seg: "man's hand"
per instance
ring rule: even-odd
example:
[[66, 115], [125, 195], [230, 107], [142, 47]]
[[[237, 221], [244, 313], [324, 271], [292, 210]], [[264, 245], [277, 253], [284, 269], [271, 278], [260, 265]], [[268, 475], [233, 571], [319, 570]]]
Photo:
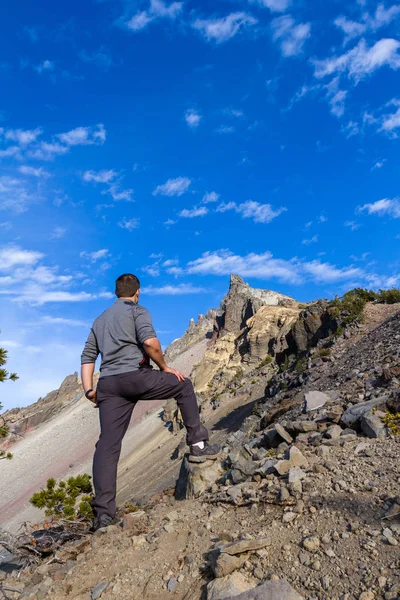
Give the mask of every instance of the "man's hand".
[[97, 394], [96, 390], [94, 390], [88, 394], [88, 399], [92, 402], [93, 402], [95, 406], [93, 407], [98, 408], [97, 401]]
[[185, 377], [181, 372], [170, 367], [167, 367], [160, 370], [165, 373], [170, 373], [174, 375], [178, 378], [179, 381], [184, 381], [185, 379]]

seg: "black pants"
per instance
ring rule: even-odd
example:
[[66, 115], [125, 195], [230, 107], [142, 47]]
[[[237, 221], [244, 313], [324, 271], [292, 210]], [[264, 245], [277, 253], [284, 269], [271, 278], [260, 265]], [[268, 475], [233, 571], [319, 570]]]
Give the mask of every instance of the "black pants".
[[183, 421], [187, 431], [187, 441], [189, 445], [201, 441], [208, 440], [208, 432], [200, 421], [198, 406], [192, 383], [188, 378], [180, 382], [175, 375], [146, 368], [126, 373], [104, 377], [100, 378], [97, 389], [97, 400], [99, 408], [101, 433], [96, 446], [93, 464], [93, 479], [95, 490], [95, 498], [92, 505], [96, 516], [108, 515], [114, 518], [116, 511], [116, 490], [117, 468], [121, 450], [122, 440], [128, 428], [133, 410], [137, 401], [175, 398], [180, 409]]

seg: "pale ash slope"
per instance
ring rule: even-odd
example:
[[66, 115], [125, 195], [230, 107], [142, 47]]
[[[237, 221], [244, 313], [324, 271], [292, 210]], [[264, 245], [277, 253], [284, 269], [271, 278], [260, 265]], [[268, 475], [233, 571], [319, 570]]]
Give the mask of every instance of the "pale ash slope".
[[[81, 473], [90, 473], [92, 457], [99, 432], [98, 412], [91, 405], [84, 397], [35, 429], [26, 433], [24, 437], [11, 448], [15, 458], [11, 461], [2, 461], [0, 471], [0, 526], [15, 532], [24, 521], [36, 522], [42, 518], [42, 513], [29, 504], [29, 497], [44, 485], [49, 477], [63, 478]], [[127, 488], [135, 492], [134, 480], [130, 473], [137, 461], [136, 476], [141, 474], [142, 457], [150, 455], [152, 451], [171, 439], [171, 435], [160, 417], [163, 401], [139, 402], [134, 411], [130, 427], [123, 442], [122, 459], [120, 466], [121, 492]], [[187, 375], [191, 373], [194, 362], [198, 360], [204, 350], [204, 341], [182, 353], [173, 365]], [[126, 490], [121, 501], [125, 500], [128, 494]]]

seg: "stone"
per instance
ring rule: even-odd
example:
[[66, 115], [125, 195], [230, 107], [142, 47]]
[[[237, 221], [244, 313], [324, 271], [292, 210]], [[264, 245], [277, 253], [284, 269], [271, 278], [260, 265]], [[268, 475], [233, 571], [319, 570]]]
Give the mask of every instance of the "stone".
[[270, 545], [270, 540], [267, 538], [259, 538], [261, 539], [250, 540], [240, 540], [227, 545], [222, 548], [220, 551], [231, 555], [235, 555], [251, 551], [255, 551]]
[[103, 583], [99, 584], [92, 589], [91, 592], [91, 600], [98, 600], [102, 595], [109, 585], [108, 581], [107, 583]]
[[302, 596], [285, 580], [270, 580], [262, 583], [256, 587], [237, 596], [236, 596], [227, 599], [229, 600], [245, 600], [304, 600]]
[[215, 577], [220, 578], [225, 576], [241, 568], [249, 557], [249, 553], [245, 553], [238, 555], [231, 555], [221, 551], [213, 567]]
[[386, 403], [386, 397], [382, 396], [365, 402], [361, 402], [350, 407], [343, 413], [341, 420], [342, 425], [355, 429], [359, 430], [361, 417], [371, 411], [376, 407], [384, 407]]
[[325, 437], [332, 440], [338, 440], [340, 437], [342, 432], [342, 428], [338, 425], [333, 425], [329, 427], [325, 433]]
[[248, 581], [241, 572], [235, 572], [222, 578], [218, 578], [211, 582], [207, 586], [207, 600], [227, 600], [240, 594], [252, 588], [253, 584]]
[[291, 484], [292, 484], [300, 482], [306, 478], [306, 474], [298, 467], [294, 467], [289, 470], [288, 480], [290, 485]]
[[331, 401], [330, 396], [322, 392], [318, 391], [310, 391], [305, 394], [305, 411], [308, 412], [319, 409], [319, 408], [323, 407], [326, 403]]
[[288, 459], [278, 461], [274, 466], [275, 470], [281, 475], [285, 475], [289, 473], [290, 469], [297, 467], [308, 467], [308, 461], [297, 447], [293, 446], [290, 449]]
[[218, 460], [212, 461], [208, 461], [201, 463], [190, 463], [186, 455], [182, 463], [175, 491], [175, 497], [178, 499], [194, 499], [199, 497], [215, 483], [220, 479], [224, 472], [221, 462]]
[[359, 600], [374, 600], [375, 596], [375, 594], [371, 591], [364, 591], [366, 592], [362, 592], [359, 597]]
[[129, 530], [136, 529], [141, 518], [145, 516], [145, 512], [143, 511], [138, 511], [136, 512], [128, 513], [123, 516], [123, 520], [122, 524], [124, 529]]
[[274, 468], [277, 462], [278, 462], [277, 459], [270, 459], [268, 458], [262, 462], [260, 466], [256, 469], [254, 474], [259, 474], [260, 476], [265, 478], [267, 475], [274, 472]]
[[303, 547], [310, 552], [316, 552], [320, 547], [320, 541], [318, 537], [314, 536], [310, 537], [308, 537], [303, 540]]
[[386, 437], [387, 433], [386, 427], [378, 415], [369, 412], [363, 415], [360, 420], [360, 424], [362, 432], [369, 438], [381, 438]]
[[290, 523], [294, 521], [297, 517], [298, 516], [296, 513], [292, 512], [288, 512], [284, 513], [282, 520], [285, 523]]
[[292, 431], [296, 433], [308, 433], [317, 431], [318, 427], [317, 423], [314, 421], [305, 421], [299, 420], [297, 421], [293, 421], [288, 428]]
[[289, 445], [293, 443], [293, 439], [286, 430], [285, 430], [283, 426], [277, 423], [276, 425], [275, 423], [275, 429], [279, 436]]
[[168, 582], [167, 586], [168, 592], [175, 592], [176, 588], [177, 588], [178, 582], [176, 577], [172, 577]]
[[370, 444], [365, 442], [360, 442], [356, 447], [354, 451], [355, 455], [359, 455], [364, 453], [366, 450], [370, 448]]
[[163, 529], [168, 533], [173, 533], [175, 530], [173, 525], [171, 524], [173, 523], [168, 523], [164, 525]]

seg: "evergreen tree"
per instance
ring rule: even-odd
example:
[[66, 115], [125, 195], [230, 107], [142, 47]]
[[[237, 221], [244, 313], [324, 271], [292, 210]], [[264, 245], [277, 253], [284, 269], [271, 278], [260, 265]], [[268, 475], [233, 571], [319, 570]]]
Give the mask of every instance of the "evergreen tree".
[[[8, 380], [17, 381], [18, 377], [16, 373], [10, 373], [6, 370], [5, 366], [8, 359], [7, 352], [4, 348], [0, 348], [0, 382], [4, 382]], [[4, 438], [8, 435], [9, 429], [4, 419], [0, 413], [0, 439]], [[0, 450], [0, 459], [12, 459], [12, 454], [8, 452]], [[3, 409], [2, 405], [0, 402], [0, 411]]]

